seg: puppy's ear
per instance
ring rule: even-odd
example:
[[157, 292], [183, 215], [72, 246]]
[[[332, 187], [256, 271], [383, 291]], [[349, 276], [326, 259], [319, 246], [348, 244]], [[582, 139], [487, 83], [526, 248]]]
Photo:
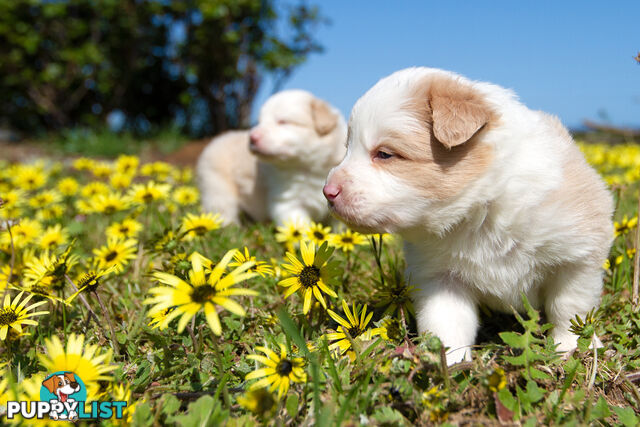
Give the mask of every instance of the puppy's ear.
[[52, 393], [55, 394], [55, 390], [57, 389], [56, 385], [57, 377], [53, 374], [51, 377], [43, 381], [42, 384], [48, 390]]
[[435, 138], [446, 147], [450, 148], [465, 143], [485, 125], [489, 122], [490, 112], [481, 95], [477, 93], [469, 86], [453, 79], [435, 79], [431, 84], [429, 92], [429, 102], [433, 120], [432, 128]]
[[337, 125], [338, 120], [335, 114], [331, 110], [327, 103], [318, 99], [313, 99], [311, 102], [311, 111], [315, 129], [320, 136], [324, 136], [334, 130]]
[[75, 374], [72, 372], [65, 372], [64, 375], [70, 382], [77, 382]]

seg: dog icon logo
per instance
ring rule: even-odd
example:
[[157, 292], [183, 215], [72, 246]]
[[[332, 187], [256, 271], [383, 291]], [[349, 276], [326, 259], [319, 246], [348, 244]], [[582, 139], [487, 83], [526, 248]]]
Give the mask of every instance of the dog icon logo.
[[78, 418], [77, 407], [78, 403], [86, 401], [86, 389], [81, 379], [73, 372], [60, 371], [52, 374], [43, 381], [40, 396], [41, 400], [50, 402], [52, 410], [49, 413], [50, 418], [54, 420], [62, 419], [67, 420], [74, 420]]

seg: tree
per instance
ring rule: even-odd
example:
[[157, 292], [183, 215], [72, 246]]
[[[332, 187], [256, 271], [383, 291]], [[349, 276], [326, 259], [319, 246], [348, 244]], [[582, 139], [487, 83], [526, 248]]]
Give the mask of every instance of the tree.
[[295, 4], [278, 3], [274, 0], [187, 0], [183, 1], [147, 0], [14, 0], [0, 3], [0, 117], [12, 126], [27, 132], [38, 130], [102, 124], [110, 113], [120, 112], [129, 128], [140, 131], [174, 122], [194, 134], [215, 133], [231, 128], [248, 126], [253, 100], [265, 76], [271, 75], [277, 83], [284, 81], [310, 54], [322, 50], [312, 35], [322, 19], [316, 7], [303, 2]]

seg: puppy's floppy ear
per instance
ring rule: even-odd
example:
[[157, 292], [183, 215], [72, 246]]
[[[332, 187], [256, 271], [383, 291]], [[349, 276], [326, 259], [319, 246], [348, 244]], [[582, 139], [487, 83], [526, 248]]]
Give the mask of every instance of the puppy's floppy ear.
[[48, 390], [52, 393], [55, 394], [55, 390], [57, 389], [56, 383], [57, 379], [56, 375], [52, 375], [51, 377], [43, 381], [42, 384]]
[[64, 375], [68, 381], [69, 380], [71, 382], [78, 382], [74, 373], [72, 372], [65, 372]]
[[323, 136], [329, 133], [335, 129], [338, 120], [335, 114], [331, 110], [327, 103], [324, 101], [314, 98], [311, 102], [311, 112], [316, 132], [321, 136]]
[[465, 143], [485, 125], [489, 122], [491, 113], [481, 95], [465, 84], [450, 78], [443, 78], [432, 81], [429, 92], [429, 102], [433, 121], [432, 126], [433, 134], [438, 141], [448, 148]]

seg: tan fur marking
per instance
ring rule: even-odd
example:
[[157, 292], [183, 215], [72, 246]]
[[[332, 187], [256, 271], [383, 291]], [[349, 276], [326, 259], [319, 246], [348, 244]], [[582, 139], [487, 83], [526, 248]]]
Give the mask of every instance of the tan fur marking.
[[450, 78], [436, 78], [431, 81], [429, 92], [429, 104], [432, 111], [433, 127], [433, 133], [437, 140], [448, 148], [462, 144], [468, 140], [485, 125], [489, 122], [490, 112], [483, 99], [470, 87]]
[[318, 99], [313, 99], [311, 102], [311, 112], [316, 132], [321, 136], [323, 136], [334, 130], [337, 125], [337, 117], [330, 109], [326, 102]]
[[[463, 95], [474, 100], [472, 109], [484, 104], [479, 96], [466, 87], [458, 88], [461, 84], [454, 80], [438, 77], [428, 79], [416, 85], [413, 98], [407, 102], [406, 107], [409, 113], [415, 116], [423, 126], [419, 129], [409, 130], [391, 130], [380, 137], [380, 145], [387, 147], [400, 156], [384, 161], [376, 161], [377, 167], [385, 168], [391, 173], [423, 191], [431, 198], [438, 200], [444, 200], [455, 196], [474, 179], [481, 175], [491, 163], [493, 156], [492, 147], [482, 141], [483, 129], [473, 133], [464, 144], [443, 145], [441, 140], [435, 136], [435, 120], [428, 97], [435, 91], [443, 98], [442, 91], [446, 88], [456, 96]], [[484, 107], [487, 120], [491, 120], [495, 117], [488, 108]]]
[[56, 380], [57, 382], [57, 377], [58, 376], [54, 375], [42, 382], [42, 385], [48, 390], [52, 393], [54, 394], [57, 389]]
[[613, 200], [599, 176], [592, 167], [588, 165], [572, 138], [561, 123], [556, 117], [543, 113], [547, 123], [554, 132], [562, 138], [563, 144], [559, 145], [558, 150], [563, 152], [563, 181], [561, 186], [549, 194], [542, 204], [548, 206], [555, 206], [575, 213], [576, 218], [573, 226], [582, 236], [590, 236], [603, 244], [593, 246], [599, 248], [601, 252], [595, 251], [589, 257], [591, 262], [600, 263], [607, 257], [610, 243], [613, 237], [613, 231], [610, 219], [613, 211]]
[[65, 372], [64, 375], [67, 380], [71, 382], [77, 382], [76, 378], [74, 373], [70, 372]]

